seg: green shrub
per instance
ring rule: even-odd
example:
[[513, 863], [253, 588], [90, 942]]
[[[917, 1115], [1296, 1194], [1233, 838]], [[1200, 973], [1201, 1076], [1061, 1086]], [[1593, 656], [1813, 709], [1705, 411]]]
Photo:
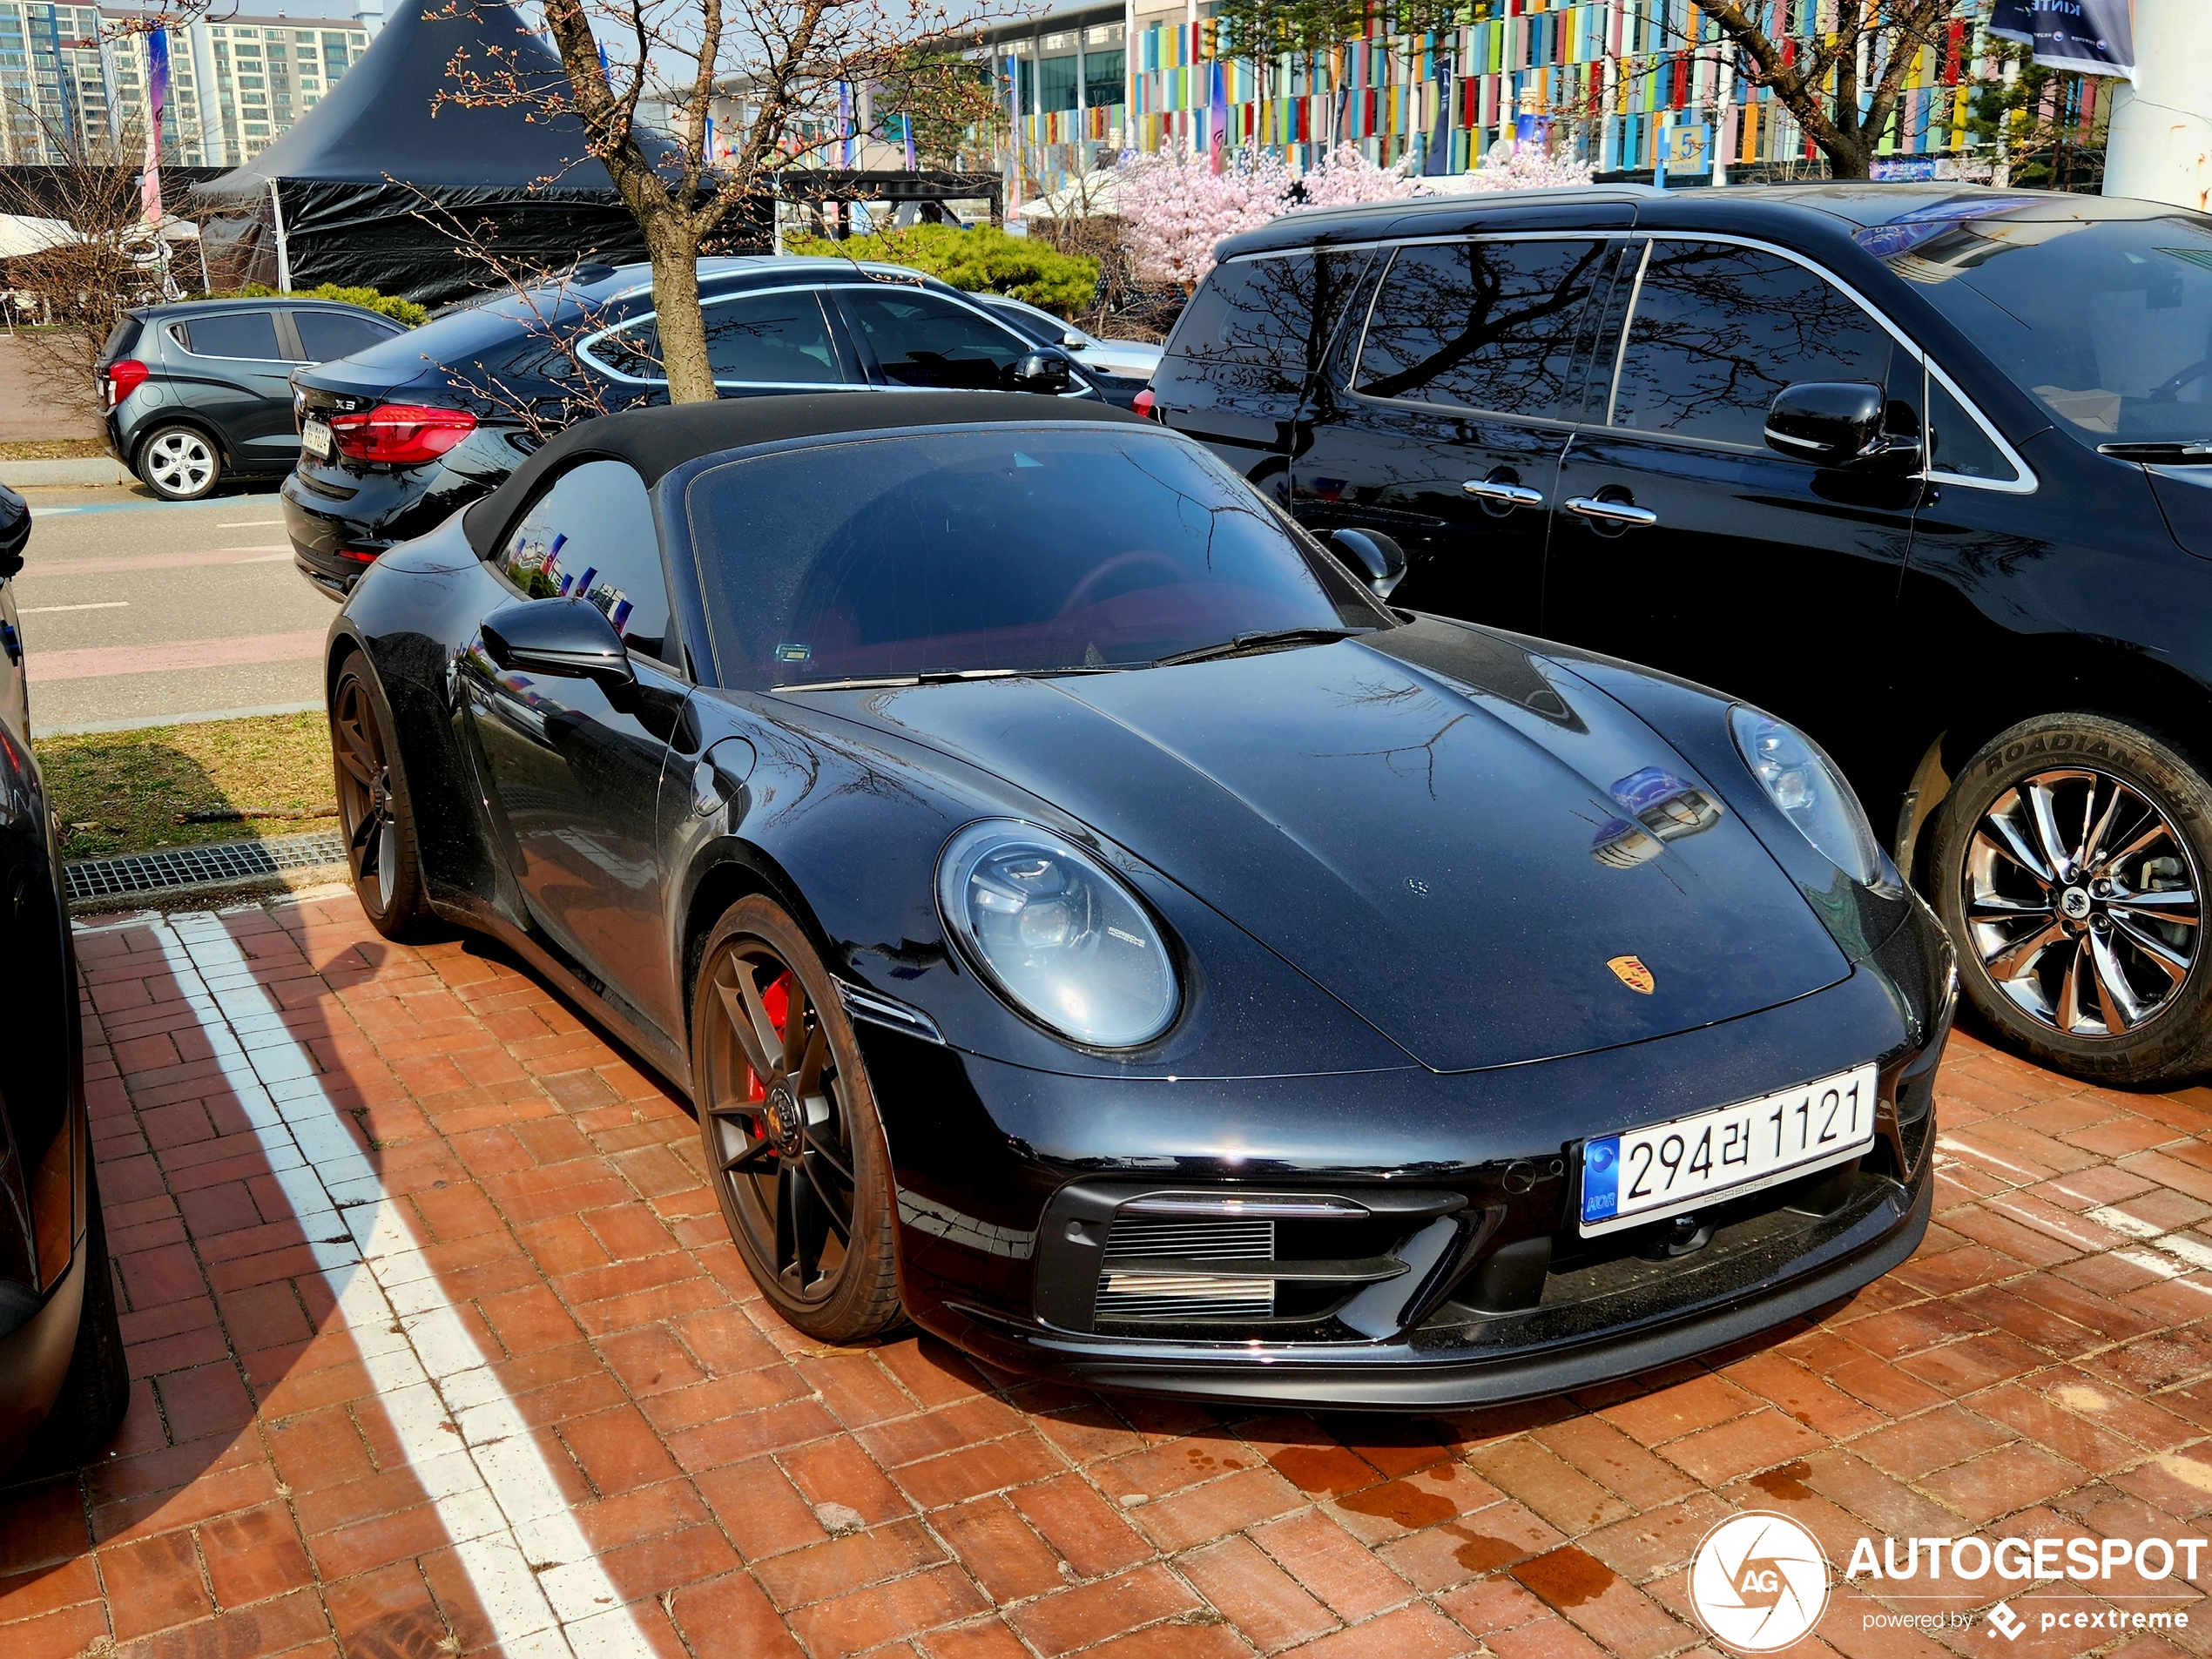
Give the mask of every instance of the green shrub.
[[962, 230], [948, 226], [921, 224], [840, 242], [814, 238], [786, 239], [786, 251], [798, 255], [891, 263], [921, 270], [966, 292], [1000, 292], [1067, 318], [1089, 303], [1100, 271], [1094, 258], [1061, 253], [1042, 242], [1013, 236], [991, 226]]
[[[289, 290], [291, 297], [311, 298], [352, 305], [383, 314], [410, 327], [420, 326], [428, 320], [429, 313], [425, 307], [402, 298], [386, 295], [372, 288], [326, 283], [312, 288]], [[275, 297], [280, 291], [260, 285], [249, 285], [236, 291], [236, 297], [255, 298]], [[233, 297], [228, 294], [210, 294], [210, 298]]]

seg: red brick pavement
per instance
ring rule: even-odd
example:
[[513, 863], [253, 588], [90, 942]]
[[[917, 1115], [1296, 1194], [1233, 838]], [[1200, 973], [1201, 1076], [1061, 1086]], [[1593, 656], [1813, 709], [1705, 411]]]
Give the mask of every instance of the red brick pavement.
[[[1811, 1527], [1840, 1568], [1861, 1536], [2190, 1537], [2212, 1506], [2212, 1090], [2124, 1096], [2057, 1079], [1960, 1036], [1941, 1079], [1939, 1220], [1913, 1261], [1826, 1316], [1663, 1373], [1534, 1406], [1417, 1418], [1207, 1411], [991, 1375], [929, 1339], [830, 1349], [785, 1327], [753, 1291], [700, 1176], [694, 1128], [681, 1106], [529, 977], [469, 943], [395, 948], [337, 899], [240, 911], [223, 919], [352, 1139], [381, 1175], [455, 1319], [486, 1359], [597, 1567], [529, 1562], [558, 1606], [566, 1585], [612, 1584], [644, 1640], [664, 1652], [759, 1656], [881, 1651], [928, 1659], [1063, 1656], [1661, 1656], [1700, 1647], [1684, 1571], [1699, 1538], [1733, 1508], [1780, 1510]], [[482, 1561], [454, 1541], [455, 1459], [413, 1460], [383, 1334], [348, 1325], [270, 1165], [267, 1146], [152, 931], [141, 923], [80, 935], [97, 1150], [136, 1393], [111, 1451], [81, 1474], [0, 1491], [0, 1655], [24, 1659], [99, 1650], [174, 1656], [471, 1654], [497, 1641]], [[2032, 1626], [2020, 1653], [2212, 1649], [2212, 1611], [2168, 1635], [2042, 1635], [2041, 1611], [2200, 1606], [2195, 1588], [2169, 1581], [2165, 1602], [2094, 1603], [2067, 1581], [2031, 1587], [1986, 1577], [1937, 1602], [1869, 1599], [1877, 1584], [1838, 1585], [1808, 1654], [2011, 1653], [1984, 1622], [1936, 1636], [1868, 1624], [1881, 1611], [1986, 1608], [2004, 1592]]]

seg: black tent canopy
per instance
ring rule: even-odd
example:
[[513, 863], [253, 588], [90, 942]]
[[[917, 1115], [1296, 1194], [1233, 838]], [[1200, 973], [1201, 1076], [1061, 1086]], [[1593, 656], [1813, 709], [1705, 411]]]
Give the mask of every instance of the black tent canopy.
[[551, 268], [584, 259], [617, 264], [645, 258], [643, 239], [602, 165], [589, 157], [582, 125], [572, 115], [551, 118], [516, 107], [465, 107], [437, 98], [460, 91], [448, 70], [459, 52], [481, 73], [504, 60], [523, 83], [558, 86], [565, 78], [557, 57], [507, 4], [487, 0], [427, 14], [421, 0], [398, 4], [372, 45], [313, 111], [251, 162], [195, 189], [194, 203], [219, 215], [206, 231], [208, 256], [238, 280], [305, 288], [324, 282], [365, 285], [433, 306], [481, 288], [496, 279], [453, 236], [457, 226], [518, 266]]

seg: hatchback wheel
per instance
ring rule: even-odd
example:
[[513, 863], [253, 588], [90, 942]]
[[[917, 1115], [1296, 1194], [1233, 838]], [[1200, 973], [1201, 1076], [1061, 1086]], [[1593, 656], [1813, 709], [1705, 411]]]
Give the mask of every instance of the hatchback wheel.
[[2145, 730], [2101, 716], [2066, 715], [2033, 718], [2000, 734], [1975, 755], [1944, 803], [1932, 871], [1937, 909], [1959, 947], [1961, 986], [1977, 1009], [2021, 1049], [2044, 1064], [2097, 1082], [2139, 1086], [2172, 1083], [2212, 1067], [2212, 967], [2206, 962], [2201, 900], [2204, 873], [2212, 870], [2212, 789], [2184, 755]]
[[158, 428], [141, 446], [137, 470], [144, 482], [158, 495], [171, 501], [196, 500], [212, 492], [220, 476], [220, 460], [215, 446], [201, 431], [189, 426], [171, 425]]
[[408, 791], [384, 698], [358, 657], [341, 671], [328, 705], [340, 819], [354, 884], [368, 920], [386, 937], [400, 940], [414, 936], [426, 914]]
[[709, 936], [692, 1001], [695, 1099], [706, 1161], [728, 1225], [757, 1285], [788, 1322], [822, 1341], [849, 1342], [873, 1335], [900, 1317], [887, 1157], [866, 1069], [831, 977], [797, 924], [772, 902], [755, 895], [732, 907]]

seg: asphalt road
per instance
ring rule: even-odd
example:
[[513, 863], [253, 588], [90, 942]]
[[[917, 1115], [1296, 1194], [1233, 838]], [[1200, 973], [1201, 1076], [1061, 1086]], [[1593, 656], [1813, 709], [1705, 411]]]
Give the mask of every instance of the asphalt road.
[[221, 495], [193, 505], [162, 503], [140, 489], [111, 488], [26, 489], [35, 516], [25, 569], [12, 583], [26, 646], [33, 730], [41, 735], [320, 705], [318, 659], [334, 608], [293, 569], [273, 489]]

